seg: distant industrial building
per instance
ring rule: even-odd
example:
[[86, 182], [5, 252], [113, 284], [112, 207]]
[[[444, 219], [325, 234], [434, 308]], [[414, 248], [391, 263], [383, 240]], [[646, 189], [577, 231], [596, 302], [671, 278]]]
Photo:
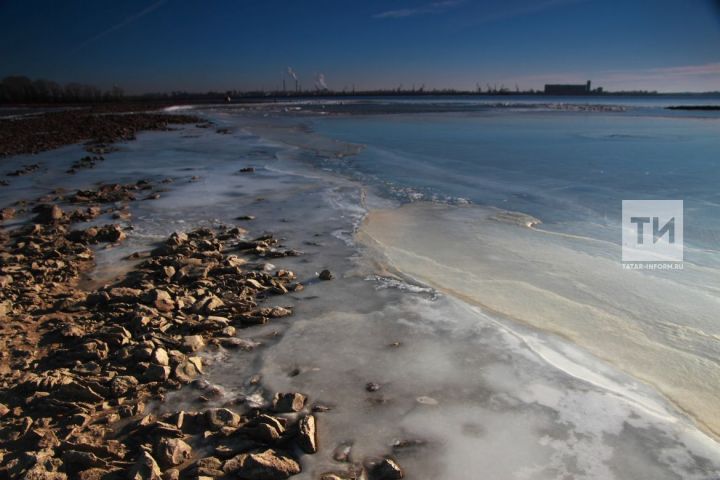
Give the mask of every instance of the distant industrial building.
[[594, 93], [602, 93], [602, 88], [600, 87], [593, 91], [591, 87], [591, 81], [589, 80], [584, 84], [545, 84], [544, 93], [550, 95], [586, 95]]

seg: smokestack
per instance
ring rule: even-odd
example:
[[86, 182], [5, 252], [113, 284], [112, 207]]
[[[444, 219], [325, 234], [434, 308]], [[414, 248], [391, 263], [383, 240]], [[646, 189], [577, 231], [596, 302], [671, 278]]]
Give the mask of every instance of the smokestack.
[[325, 81], [325, 77], [323, 73], [317, 73], [316, 75], [315, 88], [318, 90], [329, 90]]
[[298, 78], [296, 72], [291, 68], [293, 67], [288, 66], [287, 68], [287, 72], [290, 77], [294, 80], [295, 84], [295, 91], [298, 92], [299, 90], [299, 85]]

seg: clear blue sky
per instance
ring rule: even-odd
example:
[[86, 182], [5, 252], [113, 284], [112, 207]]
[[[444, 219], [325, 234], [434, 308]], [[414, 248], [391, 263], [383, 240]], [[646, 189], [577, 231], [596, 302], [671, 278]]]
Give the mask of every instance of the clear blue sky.
[[541, 88], [544, 83], [591, 80], [611, 90], [644, 88], [662, 91], [697, 91], [720, 90], [720, 2], [713, 0], [385, 0], [350, 1], [340, 0], [123, 0], [68, 0], [64, 1], [0, 0], [0, 77], [13, 74], [95, 84], [104, 88], [117, 84], [130, 92], [185, 90], [277, 88], [289, 65], [297, 72], [303, 88], [311, 88], [321, 72], [329, 88], [340, 90], [355, 84], [358, 89], [405, 86], [473, 88], [477, 82], [524, 88]]

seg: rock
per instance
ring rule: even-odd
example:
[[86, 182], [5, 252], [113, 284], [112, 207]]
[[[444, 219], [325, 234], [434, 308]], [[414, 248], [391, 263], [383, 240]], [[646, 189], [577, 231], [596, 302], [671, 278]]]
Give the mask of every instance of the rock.
[[240, 424], [241, 416], [226, 408], [210, 408], [205, 413], [205, 418], [210, 429], [218, 430], [223, 427], [236, 427]]
[[282, 480], [302, 472], [298, 462], [292, 458], [281, 454], [272, 449], [268, 449], [260, 453], [246, 454], [241, 454], [225, 462], [223, 466], [223, 471], [227, 474], [231, 473], [240, 478], [244, 478], [256, 480]]
[[104, 226], [98, 229], [94, 239], [98, 242], [107, 242], [114, 243], [122, 241], [126, 238], [126, 234], [118, 224]]
[[137, 303], [138, 299], [142, 296], [142, 291], [138, 289], [123, 287], [116, 287], [112, 288], [107, 292], [112, 302], [119, 302], [132, 304]]
[[155, 364], [151, 364], [144, 372], [143, 377], [146, 381], [153, 382], [162, 382], [166, 381], [169, 377], [172, 369], [168, 366], [159, 365]]
[[55, 205], [49, 205], [45, 204], [39, 206], [34, 210], [38, 212], [38, 214], [34, 219], [35, 223], [46, 224], [52, 224], [60, 222], [64, 216], [64, 212], [59, 206]]
[[62, 457], [65, 468], [69, 471], [75, 472], [92, 468], [102, 468], [107, 467], [107, 463], [92, 452], [73, 450], [67, 450], [63, 453]]
[[165, 366], [169, 366], [169, 357], [167, 351], [163, 348], [156, 348], [153, 353], [151, 359], [152, 362], [158, 365]]
[[226, 474], [222, 469], [223, 462], [216, 457], [206, 457], [198, 460], [190, 470], [194, 479], [197, 475], [198, 478], [211, 478], [222, 477]]
[[347, 441], [338, 445], [333, 452], [333, 460], [340, 462], [349, 462], [351, 459], [350, 455], [352, 450], [353, 442], [351, 441]]
[[246, 351], [250, 351], [257, 347], [260, 344], [251, 340], [235, 337], [228, 338], [221, 338], [219, 341], [222, 346], [229, 349], [241, 349]]
[[321, 474], [319, 478], [321, 480], [350, 480], [350, 477], [340, 474], [331, 472], [328, 472]]
[[81, 385], [73, 381], [73, 382], [61, 385], [54, 392], [56, 396], [62, 399], [73, 402], [81, 402], [98, 403], [104, 400], [103, 397], [95, 392], [89, 387]]
[[391, 458], [385, 458], [371, 469], [371, 478], [374, 480], [398, 480], [404, 478], [404, 473], [401, 467]]
[[111, 383], [110, 387], [112, 392], [115, 397], [121, 397], [135, 390], [139, 383], [139, 381], [135, 377], [127, 375], [129, 376], [119, 376], [115, 377]]
[[263, 443], [272, 443], [280, 439], [281, 435], [285, 432], [284, 421], [269, 415], [263, 414], [253, 419], [250, 423], [244, 426], [243, 431], [251, 438], [259, 441]]
[[326, 281], [331, 280], [334, 278], [334, 274], [329, 270], [326, 269], [321, 271], [319, 275], [319, 279], [322, 280]]
[[155, 450], [155, 455], [160, 465], [166, 468], [180, 465], [192, 457], [192, 448], [185, 442], [178, 438], [162, 438], [157, 444]]
[[9, 207], [7, 208], [3, 208], [0, 212], [0, 220], [4, 220], [2, 221], [8, 220], [14, 218], [16, 212], [14, 208]]
[[106, 468], [102, 468], [94, 467], [78, 472], [73, 478], [77, 480], [105, 480], [112, 477], [112, 473]]
[[173, 468], [165, 471], [162, 475], [162, 479], [165, 480], [179, 480], [180, 478], [180, 472], [177, 468]]
[[204, 309], [207, 314], [211, 313], [224, 306], [224, 302], [219, 298], [215, 296], [211, 296], [204, 304]]
[[300, 393], [276, 393], [273, 399], [273, 408], [276, 412], [283, 413], [289, 413], [301, 411], [305, 404], [307, 397]]
[[151, 291], [147, 297], [148, 303], [159, 311], [162, 312], [168, 312], [173, 311], [175, 307], [175, 303], [170, 295], [167, 291], [160, 289], [156, 289]]
[[147, 452], [142, 452], [136, 463], [131, 469], [129, 478], [132, 480], [162, 480], [160, 468], [154, 458]]
[[308, 415], [298, 420], [298, 431], [297, 444], [302, 451], [309, 454], [313, 454], [317, 452], [316, 426], [315, 417], [312, 415]]
[[187, 234], [183, 232], [174, 232], [170, 236], [166, 242], [167, 245], [174, 246], [178, 246], [187, 242], [189, 238]]
[[222, 461], [215, 457], [207, 457], [199, 459], [196, 463], [197, 465], [205, 468], [220, 469], [222, 468]]
[[366, 385], [366, 391], [370, 392], [374, 392], [378, 391], [381, 387], [380, 384], [373, 382], [368, 382]]
[[163, 275], [168, 279], [172, 279], [176, 272], [176, 269], [172, 266], [167, 266], [163, 267]]
[[[201, 372], [201, 368], [198, 368], [199, 357], [192, 357], [189, 359], [181, 362], [176, 366], [174, 370], [175, 378], [182, 383], [188, 383], [198, 376]], [[191, 361], [191, 359], [196, 359], [195, 361]]]
[[26, 450], [36, 450], [51, 449], [57, 447], [60, 443], [53, 430], [46, 428], [33, 428], [28, 431], [21, 437], [17, 440], [16, 445]]
[[183, 337], [183, 345], [188, 351], [195, 352], [201, 350], [205, 345], [205, 341], [201, 335], [191, 335]]

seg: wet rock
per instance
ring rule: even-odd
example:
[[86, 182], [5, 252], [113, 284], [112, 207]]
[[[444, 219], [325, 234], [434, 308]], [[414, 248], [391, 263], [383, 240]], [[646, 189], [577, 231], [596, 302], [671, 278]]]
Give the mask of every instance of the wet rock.
[[224, 348], [233, 349], [239, 349], [247, 351], [251, 351], [260, 344], [254, 341], [236, 337], [232, 337], [230, 338], [221, 338], [220, 343]]
[[334, 278], [334, 274], [329, 270], [325, 269], [320, 272], [319, 277], [320, 280], [328, 281], [333, 279]]
[[276, 393], [273, 399], [273, 408], [276, 412], [283, 413], [287, 413], [298, 412], [302, 410], [305, 404], [307, 397], [300, 393]]
[[380, 390], [381, 386], [380, 384], [373, 382], [368, 382], [365, 387], [366, 391], [371, 392], [375, 392], [379, 390]]
[[193, 357], [181, 362], [175, 367], [174, 372], [175, 378], [182, 383], [188, 383], [201, 374], [201, 360], [197, 357]]
[[372, 480], [398, 480], [404, 478], [404, 473], [401, 467], [391, 458], [384, 458], [370, 469], [371, 477]]
[[195, 352], [203, 349], [205, 345], [205, 341], [201, 335], [191, 335], [183, 337], [183, 347], [187, 350], [185, 351]]
[[285, 421], [286, 420], [264, 414], [254, 418], [245, 425], [243, 431], [246, 432], [249, 437], [267, 444], [272, 443], [280, 439], [280, 438], [285, 431]]
[[282, 480], [296, 474], [300, 473], [301, 469], [299, 463], [291, 457], [282, 454], [272, 449], [268, 449], [260, 453], [246, 454], [239, 455], [227, 461], [223, 466], [223, 471], [227, 474], [233, 474], [240, 478], [246, 478], [256, 480]]
[[327, 472], [320, 475], [320, 480], [350, 480], [352, 477], [346, 475], [341, 473]]
[[393, 452], [403, 452], [414, 451], [419, 449], [427, 445], [427, 441], [420, 439], [405, 439], [401, 440], [396, 440], [392, 445]]
[[180, 465], [192, 457], [192, 448], [185, 442], [178, 438], [161, 438], [157, 444], [155, 450], [155, 455], [160, 465], [166, 468]]
[[122, 241], [126, 238], [126, 234], [118, 224], [104, 226], [97, 230], [95, 237], [96, 241], [101, 242], [105, 242], [116, 243]]
[[7, 174], [7, 176], [15, 176], [13, 177], [22, 176], [31, 173], [39, 169], [41, 165], [37, 164], [31, 164], [29, 165], [25, 165], [20, 169], [14, 171]]
[[333, 407], [329, 405], [320, 404], [316, 404], [312, 406], [311, 411], [314, 413], [322, 413], [326, 412], [331, 411]]
[[315, 417], [312, 415], [308, 415], [301, 418], [298, 422], [298, 432], [297, 443], [299, 448], [306, 453], [313, 454], [317, 452], [317, 445], [316, 430]]
[[209, 428], [211, 429], [218, 430], [224, 427], [237, 427], [241, 421], [241, 416], [226, 408], [210, 408], [205, 413], [205, 419]]
[[333, 452], [333, 460], [340, 462], [351, 462], [351, 453], [353, 444], [352, 440], [340, 443]]

